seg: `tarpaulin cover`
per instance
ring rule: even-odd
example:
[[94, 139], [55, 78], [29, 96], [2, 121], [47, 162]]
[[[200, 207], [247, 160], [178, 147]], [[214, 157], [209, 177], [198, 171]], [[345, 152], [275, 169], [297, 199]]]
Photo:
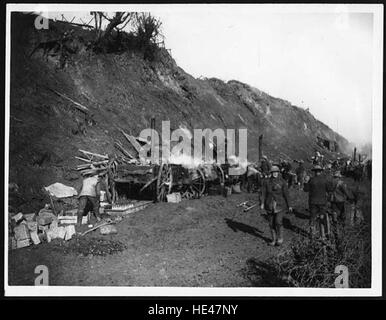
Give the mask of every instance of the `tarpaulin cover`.
[[50, 195], [55, 197], [58, 198], [65, 198], [75, 196], [78, 194], [75, 188], [68, 186], [65, 185], [57, 182], [58, 183], [51, 184], [50, 186], [46, 187], [45, 186], [45, 190], [49, 192]]

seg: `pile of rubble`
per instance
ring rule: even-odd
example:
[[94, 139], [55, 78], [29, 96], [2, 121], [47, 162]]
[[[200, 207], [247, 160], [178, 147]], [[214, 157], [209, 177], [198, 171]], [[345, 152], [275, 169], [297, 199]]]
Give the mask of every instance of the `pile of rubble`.
[[88, 225], [88, 230], [82, 233], [76, 233], [75, 226], [78, 222], [77, 211], [76, 209], [67, 211], [63, 214], [56, 216], [48, 203], [44, 208], [40, 210], [38, 214], [33, 213], [27, 214], [19, 213], [9, 217], [10, 224], [9, 231], [9, 249], [14, 249], [26, 247], [32, 245], [32, 244], [37, 245], [43, 242], [50, 242], [54, 239], [61, 239], [67, 241], [71, 239], [76, 235], [84, 236], [88, 233], [98, 229], [102, 235], [117, 233], [117, 229], [112, 225], [122, 220], [122, 216], [104, 219], [95, 225], [89, 224], [90, 218], [90, 213], [83, 217], [81, 224], [84, 225]]
[[[32, 244], [37, 245], [43, 242], [51, 242], [51, 240], [59, 238], [68, 241], [76, 234], [75, 227], [76, 219], [71, 218], [71, 220], [67, 219], [71, 216], [56, 216], [48, 203], [46, 206], [37, 213], [24, 214], [20, 212], [16, 215], [10, 216], [9, 241], [9, 245], [10, 249], [23, 248], [31, 245]], [[60, 219], [64, 217], [66, 219]]]

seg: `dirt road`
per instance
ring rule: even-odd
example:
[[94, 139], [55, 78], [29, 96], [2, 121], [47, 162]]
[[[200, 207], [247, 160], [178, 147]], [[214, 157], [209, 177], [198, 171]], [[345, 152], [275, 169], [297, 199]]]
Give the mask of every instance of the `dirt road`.
[[250, 282], [243, 273], [249, 258], [262, 260], [288, 249], [289, 240], [307, 230], [306, 194], [300, 191], [291, 189], [291, 196], [294, 200], [295, 214], [287, 215], [284, 221], [286, 243], [280, 248], [272, 248], [267, 245], [270, 236], [267, 222], [263, 211], [256, 207], [246, 213], [236, 205], [246, 200], [257, 201], [257, 195], [244, 193], [226, 198], [219, 196], [209, 196], [196, 200], [184, 201], [178, 204], [166, 203], [157, 203], [122, 220], [117, 226], [118, 235], [102, 235], [97, 231], [92, 232], [81, 238], [73, 239], [66, 243], [60, 240], [11, 251], [9, 255], [9, 285], [33, 285], [35, 277], [34, 270], [37, 265], [45, 265], [49, 268], [50, 278], [50, 285], [131, 286], [167, 286], [218, 287], [251, 286]]
[[[34, 271], [36, 266], [45, 264], [48, 268], [50, 285], [105, 286], [137, 286], [248, 287], [257, 284], [248, 275], [247, 269], [250, 261], [264, 261], [270, 257], [286, 252], [289, 248], [291, 239], [308, 236], [307, 193], [291, 187], [290, 197], [294, 210], [294, 214], [287, 214], [283, 220], [285, 244], [280, 247], [271, 247], [267, 244], [270, 234], [264, 211], [257, 206], [247, 212], [236, 206], [246, 200], [257, 201], [257, 194], [235, 194], [225, 198], [221, 196], [206, 196], [196, 200], [187, 200], [177, 204], [169, 203], [156, 203], [141, 211], [126, 217], [117, 224], [118, 234], [112, 235], [102, 235], [97, 231], [92, 232], [83, 237], [77, 237], [67, 242], [60, 240], [20, 249], [9, 251], [9, 285], [33, 285], [35, 277]], [[365, 219], [369, 221], [370, 206], [364, 208]], [[366, 202], [370, 204], [370, 198], [366, 198]]]

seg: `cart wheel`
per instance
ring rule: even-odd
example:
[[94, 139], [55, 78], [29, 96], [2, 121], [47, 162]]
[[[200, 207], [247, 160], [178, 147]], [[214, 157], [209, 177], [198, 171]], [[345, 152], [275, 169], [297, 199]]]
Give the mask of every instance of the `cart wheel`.
[[185, 190], [183, 193], [183, 198], [187, 199], [196, 198], [200, 198], [203, 194], [205, 190], [205, 177], [203, 172], [199, 169], [195, 169], [192, 173], [191, 171], [192, 178], [191, 183], [187, 185]]
[[172, 167], [166, 163], [162, 163], [159, 169], [157, 181], [157, 201], [160, 202], [165, 200], [167, 194], [170, 194], [172, 187]]

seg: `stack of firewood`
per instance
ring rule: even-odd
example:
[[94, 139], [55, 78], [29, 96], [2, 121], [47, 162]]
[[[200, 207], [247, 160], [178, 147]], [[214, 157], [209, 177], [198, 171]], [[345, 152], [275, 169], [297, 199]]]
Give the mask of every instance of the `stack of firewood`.
[[83, 162], [85, 162], [84, 163], [77, 166], [76, 170], [80, 171], [83, 174], [85, 174], [97, 171], [100, 172], [106, 171], [108, 166], [109, 160], [109, 159], [108, 155], [103, 155], [83, 150], [79, 150], [82, 154], [83, 157], [80, 157], [76, 156], [75, 158]]
[[145, 144], [149, 143], [148, 141], [143, 139], [139, 137], [135, 137], [128, 134], [121, 129], [119, 129], [125, 139], [129, 144], [135, 151], [135, 155], [134, 155], [127, 150], [123, 145], [121, 141], [117, 140], [116, 140], [114, 144], [117, 150], [118, 149], [121, 153], [121, 154], [119, 158], [122, 162], [129, 164], [136, 164], [141, 165], [146, 164], [144, 159], [141, 159], [140, 156], [141, 148], [142, 148], [141, 144]]

